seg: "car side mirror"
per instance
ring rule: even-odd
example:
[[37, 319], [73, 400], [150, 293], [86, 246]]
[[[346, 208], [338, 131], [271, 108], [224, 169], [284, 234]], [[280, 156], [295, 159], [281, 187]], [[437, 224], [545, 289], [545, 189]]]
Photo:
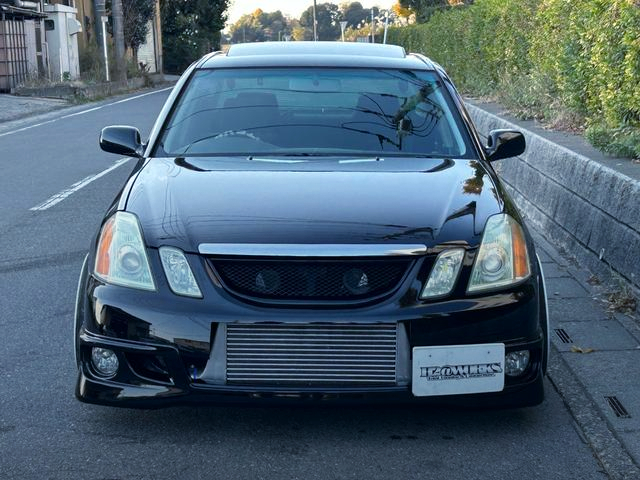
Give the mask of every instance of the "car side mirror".
[[521, 132], [514, 130], [498, 129], [500, 130], [492, 130], [489, 134], [487, 142], [487, 146], [485, 150], [489, 161], [493, 161], [517, 156], [523, 154], [526, 148], [526, 141], [524, 136]]
[[140, 158], [143, 156], [144, 146], [141, 141], [141, 136], [138, 129], [130, 126], [109, 126], [102, 129], [99, 140], [100, 147], [103, 151], [131, 157]]

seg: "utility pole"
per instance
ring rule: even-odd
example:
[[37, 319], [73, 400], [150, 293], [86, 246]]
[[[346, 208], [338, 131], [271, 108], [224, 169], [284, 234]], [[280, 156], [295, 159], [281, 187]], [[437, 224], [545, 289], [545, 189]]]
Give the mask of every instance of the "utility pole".
[[114, 35], [116, 70], [117, 81], [127, 81], [125, 56], [124, 33], [124, 20], [121, 0], [112, 0], [113, 32]]
[[106, 26], [108, 22], [108, 16], [104, 15], [100, 17], [101, 22], [101, 26], [100, 30], [101, 34], [99, 38], [103, 39], [102, 40], [102, 45], [104, 61], [105, 75], [106, 81], [110, 83], [110, 75], [108, 57], [108, 52], [106, 34]]
[[375, 43], [375, 35], [374, 31], [375, 27], [374, 10], [372, 7], [371, 12], [371, 43]]
[[105, 24], [108, 19], [106, 15], [105, 0], [92, 0], [95, 17], [95, 26], [96, 40], [99, 48], [103, 53], [103, 60], [104, 64], [106, 81], [109, 83], [110, 79], [106, 35], [106, 31]]
[[317, 27], [316, 8], [316, 0], [314, 0], [313, 5], [313, 31], [314, 41], [316, 41], [318, 40], [317, 33]]
[[389, 12], [387, 9], [385, 12], [385, 22], [384, 29], [383, 44], [386, 44], [387, 42], [387, 36], [389, 21]]
[[98, 47], [102, 48], [103, 44], [102, 31], [101, 18], [106, 15], [105, 0], [93, 0], [93, 7], [95, 15], [95, 27], [96, 39]]

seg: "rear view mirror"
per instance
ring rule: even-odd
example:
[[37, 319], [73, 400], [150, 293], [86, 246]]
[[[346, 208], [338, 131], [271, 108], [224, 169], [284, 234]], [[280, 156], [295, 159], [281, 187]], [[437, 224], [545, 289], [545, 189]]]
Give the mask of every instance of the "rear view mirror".
[[515, 130], [508, 130], [503, 129], [499, 130], [492, 130], [489, 134], [487, 142], [487, 146], [485, 150], [489, 161], [493, 161], [517, 156], [523, 154], [526, 148], [526, 143], [524, 135], [520, 132]]
[[127, 126], [109, 126], [102, 129], [99, 141], [101, 149], [107, 152], [132, 157], [141, 158], [145, 149], [141, 142], [141, 138], [139, 130], [133, 127]]

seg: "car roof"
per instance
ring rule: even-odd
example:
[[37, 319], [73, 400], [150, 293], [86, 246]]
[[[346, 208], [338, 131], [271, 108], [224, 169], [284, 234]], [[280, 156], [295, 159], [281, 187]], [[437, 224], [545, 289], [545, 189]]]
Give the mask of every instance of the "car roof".
[[209, 55], [200, 63], [199, 68], [224, 68], [317, 66], [321, 67], [392, 68], [427, 70], [434, 70], [434, 66], [426, 57], [406, 53], [402, 47], [394, 45], [359, 43], [355, 42], [299, 42], [271, 42], [238, 44], [231, 46], [227, 53], [217, 52]]

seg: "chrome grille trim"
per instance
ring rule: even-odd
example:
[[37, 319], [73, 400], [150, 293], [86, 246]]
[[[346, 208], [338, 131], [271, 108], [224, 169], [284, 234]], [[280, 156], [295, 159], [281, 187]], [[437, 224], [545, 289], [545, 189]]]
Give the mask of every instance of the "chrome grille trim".
[[362, 384], [387, 386], [396, 385], [397, 332], [399, 327], [395, 323], [365, 325], [343, 324], [309, 325], [304, 324], [282, 325], [228, 324], [226, 342], [226, 384], [288, 385], [309, 386], [325, 384], [345, 386]]
[[345, 257], [375, 257], [398, 256], [415, 256], [427, 254], [427, 247], [422, 244], [245, 244], [203, 243], [198, 246], [199, 254], [221, 256], [270, 257], [290, 257], [317, 258], [332, 257], [336, 258]]

